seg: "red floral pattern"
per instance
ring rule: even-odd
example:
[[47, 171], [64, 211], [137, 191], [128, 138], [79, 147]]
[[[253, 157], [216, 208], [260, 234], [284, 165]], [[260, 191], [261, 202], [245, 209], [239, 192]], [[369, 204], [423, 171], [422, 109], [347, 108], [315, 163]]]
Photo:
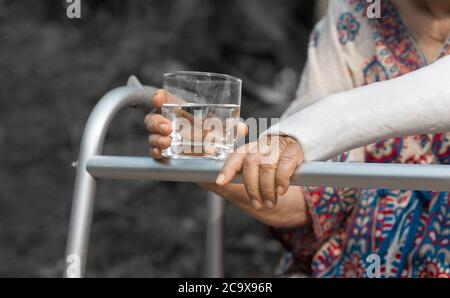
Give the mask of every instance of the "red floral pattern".
[[[380, 258], [380, 272], [382, 277], [450, 277], [450, 193], [395, 190], [361, 190], [324, 187], [303, 188], [313, 223], [312, 227], [292, 229], [286, 234], [286, 229], [273, 229], [274, 233], [282, 241], [289, 252], [290, 260], [281, 270], [284, 274], [302, 271], [317, 277], [366, 277], [369, 264], [366, 257], [376, 253]], [[337, 22], [337, 32], [342, 47], [348, 47], [348, 40], [355, 40], [356, 36], [366, 30], [373, 39], [373, 50], [365, 59], [365, 63], [361, 67], [362, 85], [391, 79], [415, 70], [426, 65], [426, 61], [390, 1], [382, 0], [382, 19], [370, 19], [365, 16], [366, 0], [345, 0], [348, 11], [340, 12], [341, 17]], [[363, 147], [365, 162], [395, 163], [450, 164], [450, 133], [439, 133], [434, 135], [421, 135], [390, 139]], [[440, 57], [450, 54], [450, 38], [443, 47]], [[336, 161], [343, 162], [349, 161], [350, 152], [337, 157]], [[320, 31], [314, 35], [315, 44], [326, 44], [327, 40], [320, 40]], [[307, 264], [308, 268], [303, 271], [298, 263]]]

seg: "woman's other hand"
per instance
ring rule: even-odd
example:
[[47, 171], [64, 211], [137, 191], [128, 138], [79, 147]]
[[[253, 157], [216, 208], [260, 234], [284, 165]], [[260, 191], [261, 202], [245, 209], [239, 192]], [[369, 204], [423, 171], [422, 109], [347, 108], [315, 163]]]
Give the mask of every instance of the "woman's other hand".
[[294, 173], [297, 166], [303, 162], [303, 152], [299, 143], [293, 138], [286, 136], [269, 136], [261, 139], [257, 142], [248, 144], [240, 148], [236, 152], [232, 154], [223, 167], [217, 178], [216, 183], [222, 187], [232, 181], [236, 174], [242, 171], [244, 185], [249, 198], [254, 208], [258, 210], [264, 206], [267, 208], [274, 208], [277, 204], [278, 198], [282, 196], [288, 191], [290, 180]]

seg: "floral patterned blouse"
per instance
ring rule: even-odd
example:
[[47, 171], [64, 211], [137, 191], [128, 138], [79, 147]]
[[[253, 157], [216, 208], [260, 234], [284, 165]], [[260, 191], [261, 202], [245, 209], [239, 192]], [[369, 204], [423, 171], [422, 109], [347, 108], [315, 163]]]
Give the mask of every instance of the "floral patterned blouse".
[[[271, 229], [273, 233], [283, 244], [285, 251], [276, 273], [281, 275], [298, 274], [318, 277], [450, 277], [450, 194], [441, 192], [371, 189], [357, 189], [322, 187], [303, 187], [304, 194], [313, 223], [306, 227]], [[326, 15], [316, 26], [312, 33], [308, 51], [308, 58], [296, 99], [284, 115], [290, 115], [325, 96], [375, 82], [392, 79], [427, 65], [427, 61], [390, 1], [381, 0], [381, 19], [367, 17], [367, 0], [332, 0]], [[450, 164], [450, 133], [441, 132], [434, 135], [419, 135], [391, 139], [347, 152], [335, 157], [334, 162], [345, 162], [407, 163], [428, 164]], [[436, 59], [450, 54], [450, 34]]]

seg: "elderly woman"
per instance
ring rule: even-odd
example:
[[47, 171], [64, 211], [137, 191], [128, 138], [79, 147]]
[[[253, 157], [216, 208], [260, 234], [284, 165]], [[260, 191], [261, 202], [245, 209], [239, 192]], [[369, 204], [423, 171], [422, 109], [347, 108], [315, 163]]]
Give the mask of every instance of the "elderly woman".
[[[244, 152], [232, 154], [217, 178], [217, 184], [201, 185], [227, 198], [252, 216], [272, 227], [273, 234], [284, 244], [285, 252], [278, 274], [304, 274], [316, 277], [359, 277], [372, 276], [369, 267], [373, 255], [378, 256], [380, 262], [379, 273], [382, 277], [450, 277], [450, 197], [448, 193], [397, 190], [347, 189], [324, 187], [303, 187], [289, 186], [289, 179], [298, 165], [304, 160], [322, 160], [330, 158], [338, 162], [355, 162], [449, 164], [450, 158], [450, 127], [444, 113], [449, 111], [450, 86], [449, 58], [442, 58], [450, 53], [450, 1], [426, 0], [403, 1], [399, 0], [381, 1], [381, 18], [369, 18], [367, 14], [368, 3], [364, 0], [331, 1], [326, 15], [313, 30], [309, 46], [308, 59], [296, 98], [278, 126], [271, 128], [257, 144], [246, 144]], [[153, 158], [161, 158], [161, 150], [170, 145], [171, 122], [159, 115], [148, 115], [146, 119]], [[244, 185], [229, 183], [237, 172], [243, 172]], [[159, 92], [152, 101], [157, 108], [164, 102], [164, 96]], [[249, 149], [263, 145], [271, 145], [263, 153]], [[420, 127], [427, 127], [424, 134], [402, 137], [420, 131]], [[387, 140], [367, 145], [382, 136]], [[371, 84], [392, 79], [385, 83]]]

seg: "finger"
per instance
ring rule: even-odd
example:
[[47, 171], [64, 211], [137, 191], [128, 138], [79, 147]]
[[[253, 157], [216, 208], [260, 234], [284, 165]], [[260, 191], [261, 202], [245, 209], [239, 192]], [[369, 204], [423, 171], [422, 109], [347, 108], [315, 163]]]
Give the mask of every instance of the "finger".
[[161, 159], [162, 157], [161, 150], [157, 148], [150, 148], [149, 151], [150, 156], [154, 159]]
[[152, 147], [160, 149], [164, 149], [168, 148], [171, 144], [171, 137], [167, 136], [163, 136], [155, 134], [151, 134], [150, 136], [149, 134], [148, 141], [149, 143]]
[[[203, 121], [195, 121], [197, 122], [194, 127], [191, 122], [187, 121], [182, 121], [182, 119], [181, 118], [177, 118], [177, 124], [176, 126], [177, 134], [184, 139], [188, 140], [197, 141], [201, 142], [202, 140], [208, 132], [208, 131], [203, 129], [201, 125]], [[183, 120], [185, 119], [184, 117]]]
[[186, 103], [186, 101], [179, 97], [171, 93], [167, 90], [163, 90], [163, 94], [165, 99], [164, 98], [164, 102], [175, 104], [182, 104]]
[[144, 122], [147, 129], [150, 133], [155, 134], [160, 134], [165, 136], [169, 135], [172, 131], [172, 126], [171, 121], [163, 117], [162, 115], [158, 114], [153, 114], [149, 113], [151, 114], [146, 115], [144, 119]]
[[195, 123], [195, 119], [194, 115], [186, 111], [181, 108], [176, 108], [178, 109], [175, 109], [171, 112], [178, 118], [184, 118], [188, 120], [191, 124], [192, 125], [196, 124], [200, 126], [201, 126], [202, 122], [203, 121], [197, 121], [200, 123]]
[[[203, 148], [205, 152], [216, 152], [218, 146], [225, 146], [227, 141], [227, 140], [222, 131], [214, 129], [214, 130], [210, 131], [208, 130], [204, 130], [204, 136], [201, 141], [202, 143]], [[198, 141], [196, 140], [194, 139], [194, 141]]]
[[241, 171], [243, 162], [246, 155], [242, 153], [233, 153], [226, 162], [217, 177], [216, 182], [219, 185], [223, 185], [221, 186], [228, 184], [235, 177], [237, 173]]
[[248, 126], [243, 122], [239, 121], [237, 125], [237, 136], [239, 137], [243, 137], [247, 135], [248, 133]]
[[220, 185], [225, 185], [229, 183], [235, 177], [237, 173], [241, 171], [244, 159], [248, 151], [255, 146], [256, 146], [256, 142], [252, 142], [244, 145], [238, 148], [228, 159], [225, 163], [220, 172], [215, 182]]
[[248, 195], [254, 208], [258, 210], [262, 208], [263, 203], [261, 197], [259, 186], [259, 174], [260, 158], [259, 154], [255, 153], [250, 153], [245, 156], [242, 168], [243, 177], [243, 181]]
[[165, 102], [165, 98], [164, 91], [163, 89], [158, 89], [155, 93], [151, 101], [152, 106], [157, 109], [160, 109], [164, 102]]
[[294, 174], [297, 167], [303, 160], [303, 155], [300, 148], [299, 144], [292, 143], [286, 147], [286, 149], [281, 152], [277, 168], [275, 181], [277, 194], [280, 196], [285, 194], [287, 192], [291, 178]]
[[276, 175], [277, 167], [276, 163], [271, 164], [265, 163], [260, 163], [259, 180], [259, 184], [261, 196], [264, 202], [264, 205], [268, 208], [273, 208], [277, 203], [277, 199], [275, 179]]

